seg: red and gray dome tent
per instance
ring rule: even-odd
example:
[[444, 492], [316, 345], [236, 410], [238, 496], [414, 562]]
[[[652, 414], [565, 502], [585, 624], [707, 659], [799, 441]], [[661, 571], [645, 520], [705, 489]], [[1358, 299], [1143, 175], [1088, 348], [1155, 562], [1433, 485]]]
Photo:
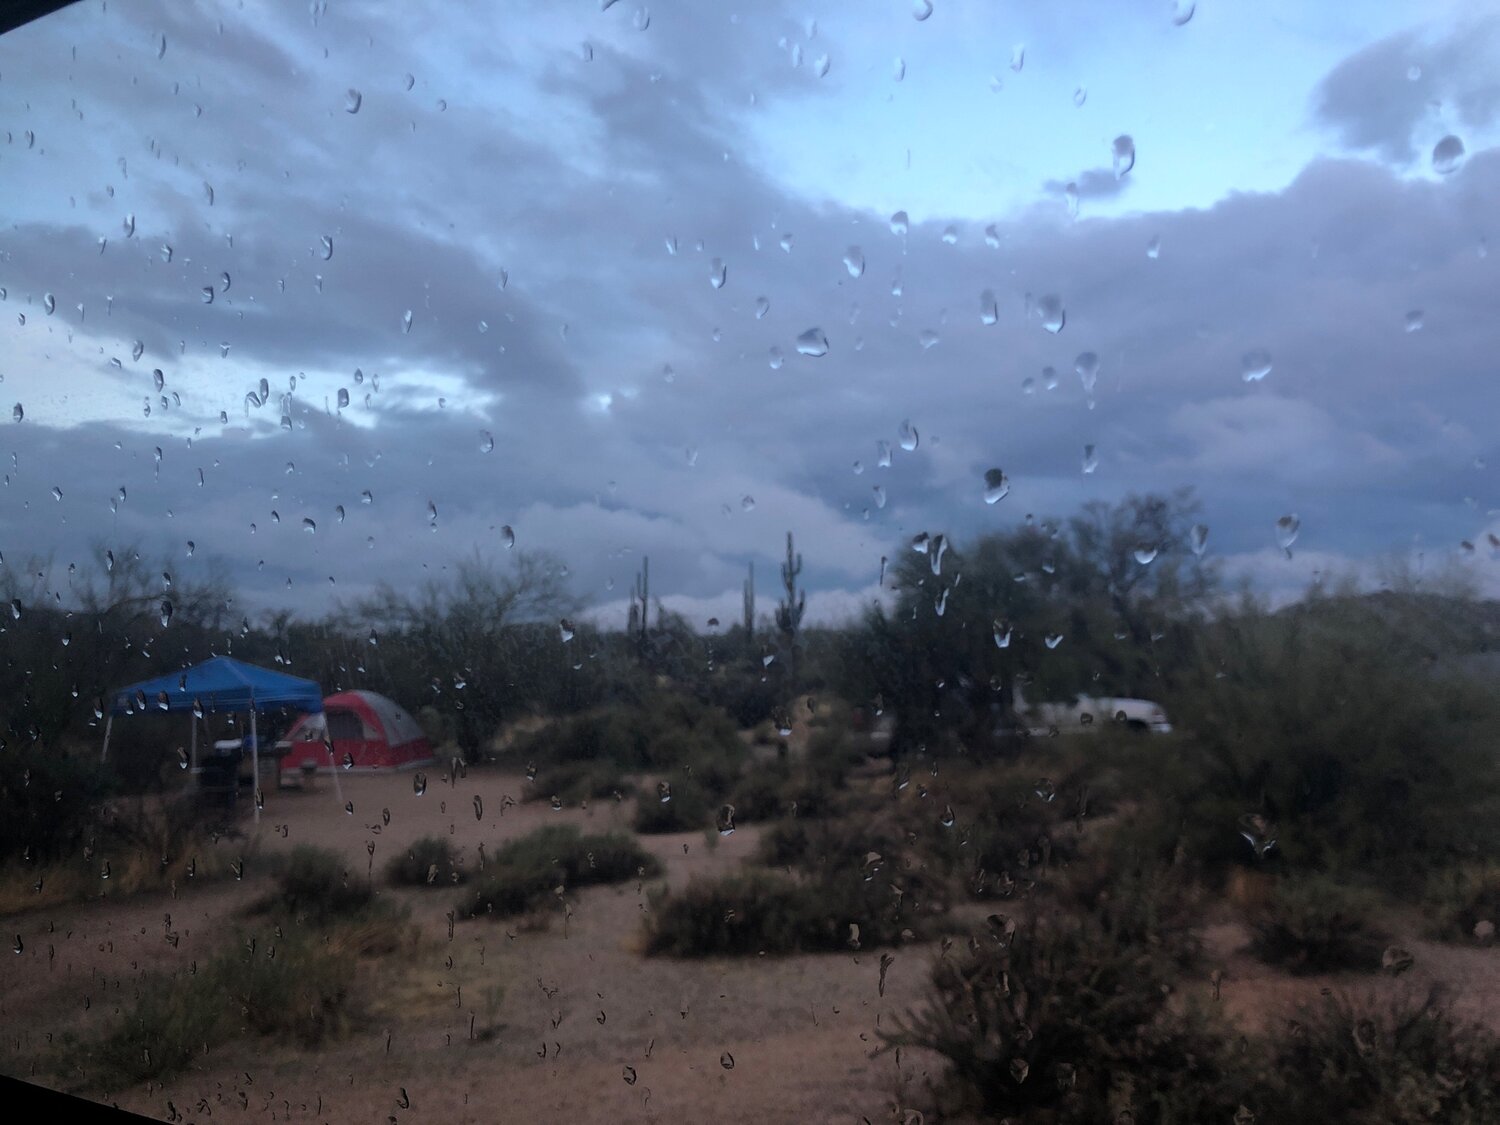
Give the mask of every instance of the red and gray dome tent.
[[[287, 706], [306, 712], [322, 712], [323, 706], [322, 690], [316, 682], [255, 666], [227, 657], [216, 657], [181, 671], [133, 684], [111, 693], [101, 762], [107, 754], [114, 716], [134, 713], [191, 712], [196, 716], [216, 712], [245, 712], [249, 714], [255, 780], [259, 786], [259, 743], [255, 717], [258, 710]], [[196, 767], [197, 721], [192, 722], [193, 763]], [[255, 818], [259, 820], [260, 802], [255, 800]]]
[[[291, 745], [282, 759], [284, 765], [294, 769], [311, 760], [321, 769], [383, 770], [395, 769], [433, 760], [432, 746], [417, 721], [391, 699], [372, 691], [351, 690], [324, 698], [321, 711], [299, 718], [284, 740]], [[332, 760], [325, 748], [331, 744]]]

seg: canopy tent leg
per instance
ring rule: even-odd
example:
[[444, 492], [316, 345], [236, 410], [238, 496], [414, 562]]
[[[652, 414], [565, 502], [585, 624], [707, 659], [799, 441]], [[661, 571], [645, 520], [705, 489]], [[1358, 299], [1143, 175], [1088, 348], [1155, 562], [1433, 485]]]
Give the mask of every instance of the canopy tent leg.
[[101, 764], [106, 760], [112, 728], [113, 715], [112, 713], [107, 717], [106, 728], [101, 756]]
[[337, 760], [331, 737], [326, 740], [326, 747], [332, 769], [336, 798], [341, 808], [345, 803], [339, 779], [340, 764]]
[[261, 798], [260, 785], [257, 722], [253, 701], [250, 716], [253, 770], [252, 797], [254, 808], [254, 822], [258, 826], [260, 819]]

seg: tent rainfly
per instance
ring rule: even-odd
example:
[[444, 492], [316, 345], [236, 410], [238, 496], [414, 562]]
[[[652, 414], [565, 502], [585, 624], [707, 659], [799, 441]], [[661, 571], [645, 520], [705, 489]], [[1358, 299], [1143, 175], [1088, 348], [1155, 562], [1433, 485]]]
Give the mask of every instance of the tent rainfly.
[[[420, 724], [394, 701], [373, 691], [351, 690], [324, 698], [322, 714], [309, 714], [297, 721], [286, 736], [287, 750], [293, 754], [299, 748], [316, 743], [320, 751], [326, 746], [332, 746], [333, 757], [324, 768], [333, 772], [339, 763], [349, 770], [398, 769], [434, 760], [432, 747]], [[326, 758], [320, 754], [311, 757], [313, 764]]]
[[[111, 696], [101, 761], [107, 754], [114, 716], [136, 712], [193, 712], [197, 714], [216, 711], [249, 712], [255, 782], [259, 787], [258, 739], [256, 728], [256, 712], [265, 707], [290, 706], [306, 712], [322, 712], [323, 704], [322, 690], [316, 682], [255, 666], [227, 657], [217, 657], [181, 671], [131, 685], [113, 692]], [[254, 803], [257, 822], [260, 810], [258, 798]], [[194, 746], [196, 759], [196, 729], [194, 725]]]

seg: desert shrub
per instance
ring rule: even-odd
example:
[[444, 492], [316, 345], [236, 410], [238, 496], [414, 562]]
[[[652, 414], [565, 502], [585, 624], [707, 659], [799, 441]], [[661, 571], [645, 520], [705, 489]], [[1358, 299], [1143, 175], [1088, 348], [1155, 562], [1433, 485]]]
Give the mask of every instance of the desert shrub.
[[583, 801], [610, 797], [617, 793], [625, 796], [633, 789], [624, 779], [619, 767], [607, 762], [578, 762], [563, 762], [539, 769], [536, 777], [528, 783], [525, 800], [549, 800], [555, 796], [567, 804], [574, 805]]
[[749, 768], [734, 787], [729, 800], [735, 806], [737, 819], [748, 822], [769, 820], [782, 815], [786, 810], [787, 799], [784, 794], [792, 774], [786, 763], [778, 761], [755, 765]]
[[713, 881], [696, 881], [678, 893], [658, 897], [647, 925], [647, 954], [685, 957], [796, 952], [847, 948], [849, 919], [840, 917], [818, 887], [766, 872], [748, 872]]
[[66, 1044], [81, 1056], [94, 1082], [118, 1088], [178, 1071], [224, 1039], [245, 1033], [292, 1039], [303, 1047], [315, 1047], [351, 1026], [354, 964], [339, 945], [329, 943], [324, 935], [289, 930], [282, 937], [267, 933], [239, 936], [234, 946], [194, 972], [145, 978], [117, 1023], [93, 1044]]
[[374, 893], [367, 880], [345, 866], [342, 857], [332, 851], [299, 844], [287, 857], [277, 879], [277, 888], [271, 899], [261, 904], [263, 909], [279, 909], [317, 924], [358, 913], [370, 904]]
[[1391, 882], [1411, 882], [1466, 855], [1492, 853], [1500, 843], [1500, 762], [1492, 751], [1497, 705], [1492, 691], [1449, 675], [1413, 672], [1422, 659], [1409, 628], [1366, 599], [1316, 597], [1275, 616], [1247, 610], [1200, 631], [1200, 661], [1167, 704], [1197, 744], [1152, 789], [1164, 803], [1182, 810], [1193, 847], [1247, 856], [1249, 847], [1239, 840], [1238, 817], [1249, 812], [1266, 817], [1290, 868], [1374, 876]]
[[709, 681], [705, 689], [709, 701], [723, 709], [738, 727], [747, 728], [755, 726], [768, 718], [779, 702], [780, 686], [763, 675], [761, 669], [757, 668], [726, 668], [724, 674]]
[[1145, 948], [1114, 939], [1089, 917], [1027, 924], [1017, 929], [998, 914], [966, 955], [941, 957], [933, 967], [933, 993], [924, 1007], [901, 1018], [882, 1036], [890, 1047], [922, 1047], [940, 1053], [950, 1064], [947, 1095], [965, 1109], [1060, 1123], [1118, 1121], [1127, 1109], [1135, 1122], [1231, 1121], [1250, 1086], [1222, 1028], [1195, 1008], [1180, 1012], [1168, 1004], [1171, 976], [1166, 963]]
[[1419, 1125], [1474, 1125], [1495, 1120], [1495, 1107], [1500, 1104], [1500, 1041], [1487, 1026], [1462, 1024], [1436, 994], [1399, 993], [1380, 1001], [1332, 994], [1305, 1011], [1271, 1042], [1270, 1074], [1275, 1088], [1266, 1098], [1261, 1120], [1346, 1122], [1352, 1125], [1383, 1125], [1392, 1121]]
[[465, 874], [458, 865], [454, 850], [450, 842], [440, 837], [426, 836], [417, 840], [403, 853], [392, 858], [387, 867], [387, 878], [393, 884], [411, 886], [448, 886], [464, 881]]
[[841, 787], [854, 767], [865, 761], [866, 753], [844, 727], [831, 725], [815, 728], [808, 739], [806, 754], [806, 765], [810, 776], [825, 785], [835, 789]]
[[539, 908], [560, 887], [567, 888], [656, 876], [661, 864], [629, 836], [618, 833], [584, 835], [572, 826], [549, 826], [503, 845], [478, 879], [465, 907], [469, 915], [513, 916]]
[[21, 858], [33, 863], [58, 859], [72, 852], [86, 837], [95, 823], [97, 808], [115, 789], [115, 780], [93, 757], [50, 750], [6, 748], [0, 750], [0, 861]]
[[1312, 973], [1347, 969], [1372, 970], [1379, 968], [1383, 938], [1373, 921], [1379, 903], [1372, 894], [1346, 887], [1324, 876], [1299, 876], [1280, 879], [1272, 891], [1269, 903], [1251, 918], [1252, 950], [1258, 958], [1296, 973]]
[[1494, 941], [1500, 922], [1500, 864], [1461, 866], [1434, 876], [1429, 882], [1427, 894], [1427, 910], [1432, 936], [1447, 941], [1489, 943]]
[[670, 786], [670, 799], [662, 801], [655, 787], [650, 787], [638, 798], [633, 825], [637, 832], [648, 834], [659, 834], [701, 830], [710, 823], [714, 811], [712, 798], [703, 785], [685, 774], [675, 772], [662, 780]]
[[533, 763], [539, 766], [583, 762], [610, 762], [624, 771], [678, 769], [714, 758], [739, 760], [744, 752], [731, 719], [721, 710], [679, 693], [661, 691], [634, 702], [571, 716], [519, 737], [506, 754], [518, 761]]

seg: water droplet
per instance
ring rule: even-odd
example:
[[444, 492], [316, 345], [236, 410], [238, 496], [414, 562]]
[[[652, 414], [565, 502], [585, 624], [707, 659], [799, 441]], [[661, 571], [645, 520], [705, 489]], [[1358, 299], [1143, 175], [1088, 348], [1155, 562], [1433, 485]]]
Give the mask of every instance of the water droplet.
[[1024, 377], [1021, 386], [1023, 394], [1032, 395], [1035, 393], [1036, 385], [1036, 381], [1034, 377]]
[[564, 618], [559, 621], [559, 632], [561, 640], [564, 644], [570, 642], [574, 639], [575, 631], [573, 624], [569, 619]]
[[995, 621], [993, 625], [993, 637], [996, 648], [1005, 649], [1009, 647], [1011, 642], [1013, 629], [1010, 625]]
[[842, 260], [851, 278], [858, 278], [863, 275], [865, 268], [865, 258], [859, 246], [850, 246], [845, 252]]
[[1053, 293], [1042, 297], [1037, 301], [1036, 310], [1043, 328], [1049, 333], [1056, 334], [1062, 331], [1066, 322], [1066, 314], [1061, 298]]
[[716, 257], [711, 262], [709, 279], [711, 285], [715, 290], [723, 287], [727, 279], [727, 268], [722, 260]]
[[425, 794], [427, 787], [427, 779], [425, 773], [418, 772], [413, 775], [413, 787], [414, 795], [420, 797]]
[[874, 485], [873, 490], [877, 509], [882, 509], [886, 506], [887, 500], [884, 488], [880, 485]]
[[1172, 21], [1175, 26], [1183, 26], [1191, 20], [1195, 12], [1196, 4], [1195, 0], [1173, 0]]
[[347, 388], [339, 388], [336, 395], [337, 408], [341, 410], [347, 408], [350, 404], [350, 397]]
[[357, 89], [349, 88], [346, 92], [344, 108], [348, 114], [356, 114], [360, 109], [362, 105], [362, 94]]
[[672, 796], [672, 789], [670, 783], [666, 781], [658, 781], [656, 789], [659, 803], [669, 803]]
[[18, 402], [13, 407], [12, 414], [13, 422], [20, 423], [24, 418], [24, 409], [22, 404]]
[[1087, 97], [1087, 89], [1081, 86], [1075, 89], [1073, 96], [1073, 101], [1076, 107], [1081, 107], [1085, 104]]
[[1272, 369], [1272, 360], [1269, 352], [1263, 349], [1255, 349], [1243, 354], [1241, 361], [1241, 372], [1244, 382], [1258, 382], [1264, 379]]
[[884, 468], [889, 468], [892, 463], [892, 448], [889, 442], [883, 440], [877, 441], [877, 466]]
[[627, 1085], [634, 1086], [637, 1081], [637, 1073], [634, 1067], [625, 1064], [622, 1075], [624, 1081]]
[[944, 229], [941, 238], [942, 242], [948, 245], [955, 245], [958, 241], [958, 232], [956, 226], [950, 225]]
[[1279, 546], [1290, 555], [1290, 548], [1297, 538], [1300, 531], [1300, 519], [1294, 514], [1288, 514], [1279, 518], [1276, 523], [1276, 538]]
[[1189, 545], [1194, 555], [1201, 558], [1205, 551], [1209, 533], [1209, 529], [1207, 525], [1199, 523], [1192, 526], [1189, 532]]
[[1150, 545], [1140, 545], [1135, 548], [1133, 552], [1133, 556], [1136, 562], [1143, 566], [1149, 565], [1154, 561], [1160, 551], [1156, 546]]
[[1079, 376], [1086, 393], [1091, 395], [1096, 385], [1100, 363], [1097, 354], [1092, 352], [1084, 352], [1077, 356], [1075, 362], [1075, 371]]
[[998, 468], [991, 468], [984, 473], [984, 500], [986, 504], [993, 505], [1005, 497], [1010, 489], [1010, 483], [1003, 471]]
[[997, 227], [993, 224], [986, 226], [984, 233], [985, 244], [991, 249], [998, 249], [1000, 246], [1000, 239]]
[[479, 448], [481, 453], [488, 453], [492, 452], [495, 446], [495, 441], [492, 433], [486, 430], [480, 431], [480, 443]]
[[408, 309], [403, 313], [402, 320], [402, 327], [403, 333], [409, 333], [411, 329], [413, 320], [413, 315], [412, 310]]
[[898, 437], [902, 449], [909, 452], [914, 451], [918, 448], [919, 436], [917, 429], [909, 420], [904, 420], [898, 431]]
[[732, 835], [735, 830], [735, 810], [733, 805], [725, 804], [720, 807], [716, 816], [716, 827], [720, 835], [724, 837]]
[[937, 345], [941, 339], [940, 335], [935, 330], [928, 328], [921, 331], [918, 337], [918, 341], [923, 350], [928, 350]]
[[770, 303], [767, 297], [761, 296], [756, 299], [755, 308], [755, 318], [759, 320], [764, 318], [768, 314], [770, 307]]
[[501, 536], [502, 542], [507, 550], [514, 548], [515, 542], [515, 534], [512, 528], [508, 524], [501, 527]]
[[[735, 1060], [730, 1052], [725, 1051], [721, 1054], [720, 1061], [720, 1065], [726, 1070], [732, 1070], [735, 1065]], [[920, 3], [926, 3], [930, 13], [931, 4], [926, 0], [919, 0]], [[924, 16], [918, 18], [926, 18]]]
[[47, 315], [51, 315], [55, 312], [56, 304], [55, 296], [49, 292], [44, 294], [43, 301], [43, 306]]
[[821, 357], [826, 355], [829, 349], [829, 340], [820, 328], [814, 327], [807, 330], [797, 337], [796, 348], [799, 354], [811, 357]]
[[168, 627], [174, 613], [174, 608], [171, 601], [165, 599], [160, 603], [159, 610], [159, 620], [163, 628]]
[[952, 828], [956, 822], [956, 817], [953, 808], [950, 804], [946, 804], [939, 820], [942, 827], [947, 828]]
[[333, 255], [334, 244], [332, 236], [328, 235], [324, 235], [320, 237], [321, 249], [321, 257], [325, 260], [330, 260]]
[[1064, 638], [1061, 634], [1047, 634], [1044, 638], [1044, 643], [1048, 649], [1056, 649], [1061, 643]]
[[1461, 139], [1455, 135], [1449, 134], [1441, 139], [1435, 146], [1432, 153], [1432, 168], [1438, 173], [1444, 175], [1450, 174], [1459, 168], [1465, 155], [1465, 147]]
[[987, 326], [994, 326], [998, 321], [998, 303], [994, 290], [986, 289], [980, 293], [980, 315], [981, 323]]
[[129, 213], [122, 222], [122, 226], [124, 233], [127, 238], [134, 236], [136, 223], [135, 222], [135, 217], [133, 213]]
[[1422, 310], [1416, 309], [1407, 312], [1405, 318], [1405, 332], [1410, 333], [1420, 331], [1424, 326], [1424, 314]]
[[1025, 55], [1025, 48], [1024, 44], [1018, 44], [1013, 47], [1010, 62], [1010, 68], [1014, 72], [1019, 72], [1023, 70]]
[[890, 217], [889, 224], [891, 232], [898, 236], [905, 237], [909, 230], [909, 219], [906, 211], [902, 210], [896, 212]]
[[1115, 178], [1120, 179], [1132, 170], [1136, 159], [1135, 143], [1130, 135], [1120, 135], [1115, 138], [1112, 147], [1112, 165]]
[[748, 512], [755, 510], [756, 503], [753, 496], [747, 494], [741, 498], [741, 507], [743, 511]]
[[913, 0], [913, 18], [919, 22], [926, 21], [933, 13], [933, 5], [932, 0]]
[[1094, 473], [1098, 466], [1098, 460], [1094, 444], [1085, 444], [1084, 449], [1082, 467], [1084, 474], [1090, 474]]
[[906, 73], [906, 67], [905, 60], [898, 56], [893, 63], [893, 70], [892, 75], [894, 81], [899, 82], [903, 81]]

